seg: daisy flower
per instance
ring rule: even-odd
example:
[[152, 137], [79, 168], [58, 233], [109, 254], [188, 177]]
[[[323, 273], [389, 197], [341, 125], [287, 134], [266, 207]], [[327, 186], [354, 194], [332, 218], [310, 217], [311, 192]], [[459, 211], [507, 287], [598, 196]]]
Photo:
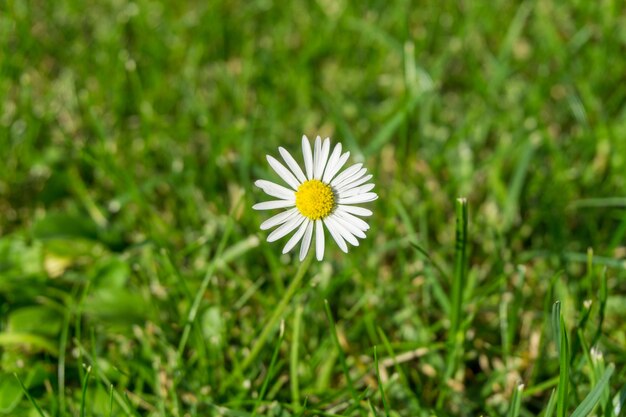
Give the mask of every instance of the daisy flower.
[[342, 251], [348, 252], [348, 243], [354, 246], [359, 246], [358, 238], [365, 239], [365, 233], [369, 228], [368, 224], [357, 216], [372, 216], [372, 211], [353, 205], [377, 200], [378, 196], [372, 191], [374, 184], [368, 182], [373, 175], [366, 175], [367, 170], [359, 163], [353, 165], [339, 173], [349, 157], [349, 152], [342, 153], [342, 147], [339, 142], [330, 153], [330, 139], [316, 138], [313, 152], [308, 137], [303, 136], [302, 145], [305, 173], [288, 151], [279, 146], [279, 151], [287, 167], [272, 156], [266, 155], [270, 165], [288, 187], [264, 180], [258, 180], [254, 183], [267, 194], [278, 199], [255, 204], [252, 209], [259, 210], [288, 209], [264, 221], [259, 228], [263, 230], [274, 229], [267, 238], [267, 242], [273, 242], [295, 231], [283, 248], [283, 253], [289, 252], [301, 241], [299, 257], [302, 262], [308, 252], [314, 235], [317, 260], [322, 260], [325, 248], [325, 227]]

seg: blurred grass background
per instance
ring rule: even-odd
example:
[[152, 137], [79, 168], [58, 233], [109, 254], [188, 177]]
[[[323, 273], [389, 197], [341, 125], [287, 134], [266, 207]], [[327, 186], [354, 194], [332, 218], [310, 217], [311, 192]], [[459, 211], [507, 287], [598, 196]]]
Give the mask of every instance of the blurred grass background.
[[[557, 389], [570, 388], [556, 413], [572, 412], [598, 386], [595, 415], [620, 416], [626, 393], [626, 17], [623, 1], [529, 1], [387, 2], [232, 0], [168, 2], [0, 0], [0, 414], [15, 416], [62, 415], [196, 416], [389, 415], [401, 416], [550, 415]], [[282, 333], [277, 330], [250, 366], [240, 367], [300, 264], [293, 256], [280, 256], [280, 245], [265, 243], [258, 224], [268, 216], [249, 209], [265, 196], [251, 185], [256, 178], [274, 178], [263, 156], [283, 145], [299, 159], [301, 134], [338, 140], [374, 173], [379, 195], [368, 239], [345, 255], [331, 245], [323, 263], [314, 262], [285, 319]], [[468, 268], [462, 296], [463, 322], [459, 334], [451, 332], [449, 317], [455, 247], [455, 197], [469, 199]], [[180, 339], [204, 277], [208, 281], [186, 345]], [[559, 321], [551, 319], [552, 304], [559, 299], [568, 349], [554, 342]], [[616, 369], [607, 384], [601, 377], [611, 363]], [[337, 332], [324, 311], [327, 299]]]

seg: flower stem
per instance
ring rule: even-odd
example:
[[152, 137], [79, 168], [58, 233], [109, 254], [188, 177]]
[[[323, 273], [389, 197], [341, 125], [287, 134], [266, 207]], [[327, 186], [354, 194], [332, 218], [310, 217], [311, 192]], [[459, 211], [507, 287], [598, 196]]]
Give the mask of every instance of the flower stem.
[[[289, 285], [265, 326], [256, 340], [249, 354], [232, 374], [233, 377], [241, 374], [252, 364], [259, 354], [266, 342], [270, 334], [275, 328], [278, 322], [283, 315], [290, 302], [297, 291], [300, 287], [306, 272], [311, 264], [315, 251], [311, 250], [299, 267], [294, 278]], [[229, 386], [231, 381], [227, 381], [225, 385]]]

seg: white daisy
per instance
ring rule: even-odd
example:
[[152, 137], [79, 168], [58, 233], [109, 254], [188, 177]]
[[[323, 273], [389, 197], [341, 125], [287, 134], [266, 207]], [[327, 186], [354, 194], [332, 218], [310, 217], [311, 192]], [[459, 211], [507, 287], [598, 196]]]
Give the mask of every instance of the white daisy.
[[365, 239], [365, 233], [369, 228], [368, 224], [357, 216], [371, 216], [372, 212], [367, 209], [352, 205], [373, 201], [379, 197], [372, 191], [374, 184], [368, 182], [373, 175], [366, 175], [367, 170], [359, 163], [353, 165], [339, 173], [349, 157], [349, 152], [342, 153], [342, 147], [339, 142], [330, 153], [330, 139], [323, 140], [318, 136], [315, 141], [315, 147], [313, 153], [307, 136], [302, 137], [302, 148], [306, 174], [287, 150], [279, 146], [279, 151], [287, 167], [271, 156], [267, 156], [268, 163], [290, 188], [265, 180], [259, 180], [254, 183], [266, 193], [279, 199], [255, 204], [253, 210], [289, 209], [272, 217], [261, 224], [261, 230], [277, 227], [268, 235], [267, 242], [273, 242], [296, 230], [283, 248], [283, 253], [287, 253], [301, 241], [299, 257], [302, 261], [308, 252], [315, 230], [315, 244], [317, 260], [323, 259], [325, 245], [324, 225], [337, 244], [344, 252], [348, 252], [347, 242], [354, 246], [359, 246], [358, 238]]

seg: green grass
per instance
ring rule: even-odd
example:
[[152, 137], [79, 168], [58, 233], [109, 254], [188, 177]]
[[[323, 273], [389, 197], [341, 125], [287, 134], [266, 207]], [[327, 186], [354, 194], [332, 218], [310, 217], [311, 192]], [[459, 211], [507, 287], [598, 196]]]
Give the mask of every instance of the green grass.
[[[331, 2], [210, 1], [170, 2], [78, 1], [0, 0], [0, 415], [21, 416], [244, 416], [623, 416], [626, 403], [626, 61], [626, 16], [620, 1]], [[379, 194], [367, 239], [346, 255], [329, 242], [324, 261], [302, 266], [295, 255], [280, 255], [281, 244], [268, 244], [258, 226], [269, 214], [250, 209], [265, 196], [252, 185], [257, 178], [276, 179], [264, 157], [283, 146], [299, 158], [301, 134], [331, 136], [371, 169]]]

